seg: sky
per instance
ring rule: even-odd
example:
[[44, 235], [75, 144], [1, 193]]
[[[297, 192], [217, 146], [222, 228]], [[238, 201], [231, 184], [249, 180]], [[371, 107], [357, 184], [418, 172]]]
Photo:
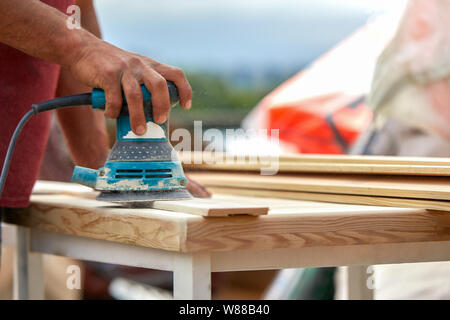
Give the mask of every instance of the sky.
[[95, 2], [103, 37], [117, 46], [149, 56], [159, 61], [178, 66], [189, 71], [201, 71], [230, 72], [230, 70], [269, 70], [274, 69], [287, 71], [300, 69], [379, 13], [392, 8], [394, 2], [400, 3], [403, 1], [371, 0], [167, 0], [162, 1], [150, 0], [96, 0]]

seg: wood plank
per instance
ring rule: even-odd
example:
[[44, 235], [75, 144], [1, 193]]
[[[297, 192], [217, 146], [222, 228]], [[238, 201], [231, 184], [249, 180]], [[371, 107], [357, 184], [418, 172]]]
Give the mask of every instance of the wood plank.
[[197, 162], [194, 162], [195, 154], [183, 153], [182, 158], [184, 162], [184, 167], [188, 170], [211, 170], [234, 171], [258, 171], [269, 168], [273, 165], [273, 161], [277, 161], [278, 172], [282, 173], [301, 172], [333, 173], [346, 174], [375, 174], [398, 175], [418, 175], [441, 176], [450, 176], [450, 158], [401, 157], [363, 156], [335, 155], [282, 155], [278, 158], [271, 159], [250, 159], [248, 156], [238, 160], [237, 158], [233, 161], [225, 161], [227, 155], [221, 154], [211, 155], [207, 153], [197, 155]]
[[397, 198], [392, 197], [369, 196], [319, 193], [307, 192], [285, 191], [254, 189], [227, 188], [225, 187], [210, 187], [209, 189], [211, 192], [223, 194], [242, 195], [256, 197], [269, 197], [285, 199], [305, 200], [335, 203], [369, 205], [380, 206], [397, 207], [414, 208], [434, 210], [450, 211], [450, 201], [443, 201], [420, 199]]
[[[152, 209], [130, 209], [112, 205], [108, 203], [72, 195], [31, 195], [31, 207], [22, 209], [9, 209], [4, 216], [5, 221], [37, 229], [117, 242], [164, 249], [174, 251], [181, 251], [183, 234], [186, 224], [186, 214]], [[191, 216], [201, 219], [201, 217]]]
[[435, 165], [450, 166], [450, 158], [442, 157], [415, 157], [393, 156], [369, 155], [338, 155], [316, 154], [302, 154], [288, 153], [280, 156], [281, 159], [286, 160], [304, 161], [311, 162], [309, 161], [318, 162], [328, 162], [351, 163], [380, 164], [403, 164], [408, 165], [412, 164], [429, 165]]
[[[258, 216], [240, 216], [208, 218], [193, 215], [154, 209], [132, 209], [117, 207], [110, 204], [76, 196], [62, 195], [33, 195], [29, 209], [9, 211], [5, 216], [5, 221], [39, 229], [86, 237], [182, 252], [221, 251], [255, 249], [288, 248], [366, 244], [412, 242], [422, 242], [450, 240], [450, 213], [442, 211], [429, 211], [418, 209], [320, 203], [317, 207], [306, 201], [286, 200], [287, 207], [278, 198], [278, 204], [271, 208], [268, 215]], [[273, 199], [267, 198], [258, 198], [260, 205], [269, 205]], [[233, 196], [237, 202], [255, 201], [244, 197]], [[296, 201], [299, 206], [289, 206]]]
[[429, 165], [435, 165], [450, 166], [450, 158], [440, 157], [413, 157], [391, 156], [367, 155], [337, 155], [315, 154], [293, 154], [284, 154], [280, 156], [280, 159], [287, 160], [314, 162], [321, 162], [319, 161], [328, 162], [353, 163], [380, 164], [403, 164], [408, 165], [412, 164]]
[[[414, 165], [380, 164], [363, 164], [351, 163], [303, 162], [299, 163], [293, 162], [279, 162], [277, 168], [277, 172], [282, 173], [318, 173], [351, 174], [389, 175], [403, 175], [426, 176], [450, 176], [450, 166], [436, 166]], [[271, 165], [258, 163], [215, 163], [217, 164], [185, 165], [188, 170], [198, 170], [229, 171], [250, 171], [259, 172], [266, 169], [273, 168]]]
[[60, 182], [54, 181], [41, 180], [37, 180], [32, 190], [32, 194], [43, 194], [41, 195], [50, 194], [62, 194], [77, 195], [93, 199], [99, 194], [95, 191], [92, 188], [75, 183]]
[[250, 215], [255, 216], [268, 214], [269, 209], [267, 206], [263, 206], [255, 204], [250, 205], [248, 204], [244, 204], [238, 201], [228, 202], [209, 199], [202, 199], [196, 198], [191, 200], [169, 201], [155, 201], [151, 204], [151, 208], [194, 214], [206, 217], [224, 217], [234, 215]]
[[[232, 215], [263, 215], [268, 213], [269, 207], [255, 204], [250, 205], [237, 202], [218, 201], [214, 199], [205, 199], [195, 198], [190, 200], [164, 201], [154, 201], [147, 204], [149, 208], [171, 211], [175, 211], [209, 217], [220, 217]], [[80, 196], [84, 198], [94, 199], [99, 194], [91, 188], [72, 183], [45, 181], [37, 181], [33, 189], [33, 194], [50, 195], [64, 194]]]
[[[402, 164], [407, 165], [446, 166], [450, 166], [450, 158], [440, 157], [412, 157], [390, 156], [357, 155], [341, 155], [319, 154], [294, 154], [284, 153], [277, 156], [280, 161], [302, 163], [300, 162], [313, 163], [321, 162], [328, 163], [343, 163], [366, 164], [391, 164], [398, 165]], [[229, 155], [225, 153], [215, 152], [216, 153], [200, 152], [180, 152], [179, 154], [181, 162], [188, 164], [196, 164], [196, 162], [205, 162], [205, 159], [225, 159], [228, 157], [235, 159], [243, 159], [247, 161], [250, 159], [251, 155]]]
[[267, 216], [206, 219], [200, 223], [188, 222], [185, 246], [186, 251], [199, 251], [210, 250], [219, 251], [306, 247], [315, 247], [364, 244], [410, 242], [434, 241], [440, 238], [450, 239], [450, 213], [412, 209], [388, 208], [384, 207], [360, 206], [351, 210], [351, 205], [346, 205], [347, 211], [336, 207], [332, 210], [321, 208], [312, 208], [308, 209], [294, 208], [287, 210], [271, 210]]
[[351, 175], [347, 176], [339, 175], [284, 175], [264, 176], [256, 174], [218, 173], [209, 173], [198, 172], [189, 174], [191, 178], [207, 186], [261, 189], [325, 193], [392, 197], [413, 198], [437, 200], [450, 200], [450, 179], [441, 177], [416, 177], [394, 176], [355, 176]]

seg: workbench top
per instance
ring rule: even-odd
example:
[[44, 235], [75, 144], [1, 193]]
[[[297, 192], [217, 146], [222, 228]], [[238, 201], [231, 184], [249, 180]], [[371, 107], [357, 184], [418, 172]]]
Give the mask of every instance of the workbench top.
[[74, 195], [60, 194], [32, 194], [30, 207], [26, 209], [15, 209], [6, 214], [5, 221], [38, 229], [85, 237], [181, 252], [222, 251], [253, 249], [288, 248], [410, 242], [421, 242], [450, 240], [450, 212], [402, 208], [338, 204], [331, 203], [224, 195], [214, 195], [213, 199], [224, 201], [270, 206], [269, 214], [260, 216], [204, 217], [187, 213], [152, 209], [137, 209], [125, 208], [109, 203], [96, 201], [85, 194]]

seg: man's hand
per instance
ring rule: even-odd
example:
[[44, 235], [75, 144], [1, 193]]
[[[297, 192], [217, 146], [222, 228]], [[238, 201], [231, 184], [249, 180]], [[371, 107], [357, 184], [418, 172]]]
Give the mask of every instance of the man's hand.
[[154, 109], [154, 120], [159, 123], [166, 121], [170, 106], [168, 89], [165, 80], [172, 80], [178, 88], [181, 106], [186, 109], [191, 107], [192, 91], [186, 78], [180, 69], [159, 63], [149, 58], [120, 49], [100, 39], [85, 29], [68, 29], [66, 25], [67, 16], [59, 11], [39, 1], [21, 0], [1, 0], [0, 5], [0, 41], [33, 56], [68, 67], [75, 78], [90, 87], [98, 87], [105, 90], [106, 98], [106, 107], [105, 116], [112, 117], [118, 116], [122, 102], [121, 88], [123, 88], [129, 107], [131, 127], [136, 134], [141, 135], [145, 133], [146, 126], [142, 102], [142, 93], [138, 85], [144, 84], [151, 93]]
[[212, 195], [206, 188], [197, 182], [189, 178], [189, 176], [186, 176], [188, 180], [187, 190], [195, 197], [202, 198], [210, 198]]
[[120, 49], [91, 35], [86, 35], [87, 41], [80, 46], [77, 54], [73, 56], [73, 61], [69, 63], [69, 67], [74, 77], [92, 87], [99, 87], [105, 90], [106, 104], [105, 117], [115, 118], [119, 115], [122, 104], [122, 98], [121, 89], [123, 88], [129, 107], [131, 128], [136, 134], [141, 135], [145, 133], [146, 125], [143, 107], [143, 98], [140, 86], [143, 82], [152, 95], [153, 113], [154, 120], [158, 123], [166, 122], [170, 109], [169, 93], [166, 80], [173, 81], [178, 89], [181, 106], [186, 109], [191, 108], [192, 90], [183, 72], [178, 68], [159, 63], [149, 58]]

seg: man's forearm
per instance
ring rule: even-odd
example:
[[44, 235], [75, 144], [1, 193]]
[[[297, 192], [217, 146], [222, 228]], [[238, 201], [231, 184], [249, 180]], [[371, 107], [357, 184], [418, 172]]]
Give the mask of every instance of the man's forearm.
[[0, 42], [4, 43], [28, 54], [45, 60], [63, 65], [69, 65], [77, 53], [76, 50], [85, 39], [93, 35], [82, 29], [70, 29], [66, 27], [67, 16], [56, 9], [36, 0], [0, 0]]
[[[77, 108], [59, 109], [56, 111], [59, 122], [66, 138], [67, 144], [73, 160], [75, 164], [96, 169], [102, 166], [105, 161], [109, 151], [109, 141], [105, 125], [104, 117], [102, 113], [87, 107], [83, 108]], [[85, 92], [93, 90], [75, 79], [66, 67], [62, 67], [59, 79], [57, 93], [58, 96], [63, 96]], [[81, 18], [81, 23], [84, 28], [96, 36], [100, 38], [101, 36], [93, 5], [91, 0], [80, 0], [76, 2], [80, 7], [82, 13]]]
[[[75, 164], [78, 165], [97, 169], [103, 165], [109, 152], [109, 139], [106, 131], [105, 120], [102, 112], [96, 111], [89, 107], [75, 107], [73, 108], [64, 108], [56, 110], [57, 117], [65, 137], [68, 149]], [[65, 96], [85, 92], [90, 92], [92, 89], [75, 80], [67, 68], [62, 68], [60, 74], [57, 93], [58, 96]]]

